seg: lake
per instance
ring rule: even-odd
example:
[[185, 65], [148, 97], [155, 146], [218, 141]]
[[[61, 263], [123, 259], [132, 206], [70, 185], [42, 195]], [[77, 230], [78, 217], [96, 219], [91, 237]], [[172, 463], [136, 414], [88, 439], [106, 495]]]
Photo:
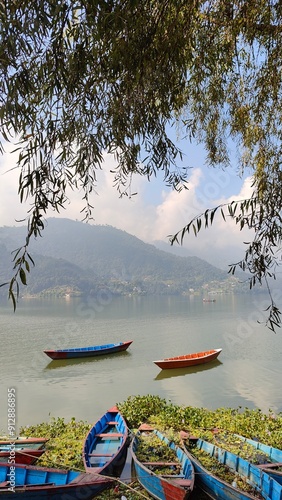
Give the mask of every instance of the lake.
[[[282, 412], [281, 372], [282, 332], [273, 333], [256, 320], [263, 320], [262, 312], [269, 304], [269, 297], [258, 294], [234, 295], [216, 295], [216, 302], [204, 302], [197, 296], [142, 297], [138, 296], [116, 298], [101, 292], [99, 298], [84, 300], [67, 297], [62, 299], [21, 299], [14, 314], [11, 303], [0, 305], [1, 362], [0, 367], [1, 384], [0, 393], [1, 408], [0, 417], [0, 433], [7, 433], [7, 389], [16, 388], [16, 423], [18, 432], [21, 425], [37, 424], [59, 416], [68, 420], [72, 417], [94, 423], [109, 407], [125, 400], [131, 395], [157, 395], [179, 405], [205, 407], [211, 409], [222, 407], [237, 407], [259, 408], [266, 413], [270, 408], [275, 412]], [[50, 349], [85, 346], [128, 340], [134, 340], [127, 352], [84, 360], [52, 361], [43, 353], [43, 349]], [[191, 368], [161, 371], [152, 361], [160, 358], [204, 350], [212, 348], [223, 348], [218, 360], [207, 365]]]

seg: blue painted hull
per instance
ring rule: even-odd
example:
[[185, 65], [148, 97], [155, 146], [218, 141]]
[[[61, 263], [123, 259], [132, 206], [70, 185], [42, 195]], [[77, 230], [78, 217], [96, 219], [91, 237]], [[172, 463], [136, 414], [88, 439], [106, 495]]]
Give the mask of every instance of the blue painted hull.
[[10, 464], [0, 464], [0, 500], [74, 500], [80, 498], [84, 500], [90, 500], [106, 489], [115, 485], [112, 481], [89, 474], [72, 471], [65, 471], [57, 469], [35, 467], [22, 465], [14, 466]]
[[[282, 486], [267, 474], [256, 466], [236, 455], [205, 441], [198, 439], [195, 444], [199, 449], [204, 451], [217, 460], [245, 479], [254, 489], [260, 493], [265, 500], [282, 500]], [[196, 484], [211, 498], [215, 500], [244, 500], [250, 499], [257, 500], [257, 496], [242, 491], [226, 482], [221, 480], [215, 476], [203, 466], [196, 457], [195, 458], [183, 443], [185, 451], [192, 462], [196, 473]]]
[[[170, 479], [155, 473], [138, 460], [136, 453], [138, 449], [140, 430], [131, 442], [132, 467], [132, 475], [136, 477], [144, 489], [153, 497], [158, 500], [186, 500], [190, 496], [194, 486], [194, 470], [191, 462], [183, 451], [159, 432], [155, 430], [154, 432], [164, 444], [174, 451], [177, 458], [181, 464], [181, 477], [175, 475], [170, 477]], [[186, 484], [186, 486], [180, 486]]]
[[[258, 441], [253, 440], [239, 435], [235, 435], [243, 442], [245, 442], [252, 446], [257, 450], [267, 455], [272, 464], [268, 464], [261, 462], [258, 466], [266, 472], [274, 479], [282, 485], [282, 470], [275, 470], [275, 467], [279, 467], [282, 468], [282, 450], [269, 446]], [[275, 466], [275, 462], [280, 465]]]
[[266, 445], [258, 441], [247, 438], [244, 437], [236, 434], [235, 436], [237, 437], [242, 441], [247, 443], [251, 445], [256, 449], [266, 454], [272, 462], [282, 462], [282, 450]]
[[78, 358], [93, 357], [115, 353], [124, 351], [131, 345], [132, 341], [122, 342], [102, 345], [85, 347], [56, 350], [44, 350], [44, 353], [52, 359], [54, 360], [63, 359], [71, 359]]
[[109, 476], [120, 477], [125, 464], [129, 441], [129, 434], [127, 425], [123, 417], [116, 407], [114, 407], [106, 412], [90, 430], [85, 440], [83, 448], [83, 461], [86, 472], [90, 472]]

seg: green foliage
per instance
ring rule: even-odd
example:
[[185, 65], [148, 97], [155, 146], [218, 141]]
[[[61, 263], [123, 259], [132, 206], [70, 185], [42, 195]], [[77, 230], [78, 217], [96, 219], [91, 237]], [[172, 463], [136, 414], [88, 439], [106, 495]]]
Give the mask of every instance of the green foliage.
[[[170, 439], [179, 444], [179, 431], [184, 430], [191, 434], [219, 445], [225, 447], [234, 453], [238, 452], [241, 456], [252, 459], [254, 463], [258, 458], [256, 449], [253, 453], [250, 447], [242, 444], [234, 438], [233, 433], [241, 434], [246, 437], [254, 438], [270, 446], [281, 448], [282, 434], [282, 414], [276, 415], [270, 410], [268, 415], [262, 413], [259, 409], [254, 410], [246, 409], [219, 408], [213, 411], [204, 408], [190, 407], [181, 407], [157, 396], [148, 395], [144, 396], [129, 396], [125, 401], [118, 403], [118, 407], [127, 421], [128, 425], [131, 430], [138, 428], [141, 423], [148, 422], [163, 433]], [[20, 428], [20, 435], [50, 438], [47, 444], [47, 450], [38, 461], [38, 465], [61, 468], [77, 469], [83, 471], [82, 454], [82, 448], [84, 440], [91, 426], [88, 422], [76, 421], [74, 417], [67, 423], [64, 418], [50, 418], [50, 422]], [[135, 481], [127, 485], [118, 480], [118, 491], [111, 490], [101, 495], [101, 499], [119, 498], [122, 493], [130, 500], [137, 500], [141, 497], [147, 497], [146, 493]], [[162, 446], [160, 451], [156, 440], [150, 451], [141, 448], [142, 453], [149, 453], [150, 461], [157, 461], [161, 458], [171, 460], [167, 446]], [[224, 467], [221, 471], [223, 479], [228, 480], [229, 473]], [[205, 463], [207, 467], [218, 467], [208, 459]], [[157, 473], [165, 474], [165, 468], [157, 468]], [[243, 483], [240, 487], [245, 488]]]
[[263, 413], [260, 409], [251, 410], [247, 408], [243, 409], [221, 408], [214, 410], [188, 406], [186, 407], [175, 405], [162, 399], [157, 396], [131, 396], [125, 401], [117, 405], [127, 420], [130, 428], [138, 427], [141, 423], [146, 421], [160, 430], [174, 429], [176, 431], [185, 430], [199, 437], [205, 437], [210, 438], [212, 435], [211, 431], [216, 428], [222, 430], [243, 435], [250, 438], [255, 438], [265, 443], [278, 448], [281, 448], [282, 428], [282, 414], [275, 415], [270, 409], [268, 415]]
[[48, 438], [49, 440], [46, 446], [47, 450], [40, 458], [37, 463], [38, 465], [59, 468], [71, 468], [81, 470], [83, 470], [82, 453], [83, 442], [90, 428], [90, 424], [82, 421], [77, 422], [73, 417], [69, 422], [65, 422], [64, 418], [59, 417], [56, 419], [52, 417], [49, 423], [42, 423], [38, 425], [25, 427], [21, 428], [20, 433], [26, 436], [34, 436]]
[[148, 420], [150, 416], [159, 414], [159, 413], [167, 408], [167, 404], [165, 399], [163, 399], [158, 396], [153, 396], [149, 395], [143, 396], [138, 395], [136, 396], [131, 396], [125, 401], [118, 404], [119, 409], [126, 419], [128, 421], [129, 427], [134, 428], [138, 427], [143, 422]]

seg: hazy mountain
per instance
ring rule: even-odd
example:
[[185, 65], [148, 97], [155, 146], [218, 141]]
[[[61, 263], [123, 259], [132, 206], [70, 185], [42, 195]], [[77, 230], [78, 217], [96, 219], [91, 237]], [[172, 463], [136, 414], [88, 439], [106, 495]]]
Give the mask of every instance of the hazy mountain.
[[[227, 273], [196, 257], [183, 257], [174, 255], [158, 249], [153, 245], [147, 244], [134, 236], [110, 226], [99, 226], [66, 219], [49, 218], [41, 237], [31, 242], [29, 252], [35, 261], [36, 265], [28, 276], [28, 286], [25, 290], [31, 293], [38, 293], [47, 290], [68, 288], [79, 292], [91, 294], [96, 293], [102, 287], [108, 287], [115, 293], [121, 294], [130, 293], [186, 293], [189, 289], [200, 290], [206, 283], [226, 281], [229, 277]], [[0, 227], [0, 245], [1, 255], [0, 274], [1, 280], [8, 281], [12, 275], [11, 252], [25, 243], [26, 227]]]

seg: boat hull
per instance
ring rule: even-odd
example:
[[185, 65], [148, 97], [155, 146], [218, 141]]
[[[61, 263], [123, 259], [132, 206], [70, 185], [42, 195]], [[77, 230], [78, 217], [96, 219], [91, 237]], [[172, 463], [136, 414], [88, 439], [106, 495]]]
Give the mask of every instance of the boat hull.
[[100, 474], [107, 476], [120, 477], [125, 464], [129, 442], [129, 432], [125, 420], [119, 411], [117, 407], [113, 407], [104, 414], [94, 425], [90, 430], [85, 440], [83, 448], [83, 461], [86, 472]]
[[282, 484], [282, 470], [277, 470], [278, 468], [282, 469], [282, 450], [262, 443], [236, 434], [235, 436], [243, 442], [247, 443], [252, 446], [257, 450], [261, 452], [267, 456], [272, 463], [261, 463], [257, 466], [268, 474], [279, 483]]
[[21, 436], [13, 439], [10, 439], [0, 440], [0, 450], [4, 448], [13, 446], [15, 449], [20, 448], [26, 448], [39, 449], [43, 447], [46, 443], [48, 440], [47, 438], [25, 437]]
[[0, 464], [0, 500], [75, 500], [79, 498], [86, 500], [90, 500], [106, 489], [111, 487], [115, 484], [111, 480], [84, 473], [80, 473], [72, 471], [66, 471], [55, 469], [34, 467], [34, 466], [17, 465], [13, 467], [9, 464]]
[[94, 346], [78, 348], [58, 350], [44, 350], [44, 353], [52, 359], [54, 360], [65, 359], [69, 359], [89, 357], [93, 357], [115, 353], [125, 351], [131, 345], [132, 341], [129, 341], [112, 344], [107, 344], [99, 346]]
[[30, 465], [35, 463], [42, 455], [46, 451], [43, 449], [33, 449], [29, 448], [15, 449], [11, 447], [10, 450], [3, 451], [2, 452], [0, 448], [0, 461], [5, 463], [12, 459], [13, 459], [15, 464], [23, 464]]
[[[267, 474], [254, 465], [238, 456], [203, 440], [198, 439], [193, 442], [199, 449], [207, 453], [218, 460], [218, 462], [226, 466], [243, 478], [257, 491], [267, 500], [282, 500], [282, 486]], [[196, 476], [196, 483], [208, 496], [214, 500], [246, 500], [248, 499], [257, 500], [257, 496], [241, 490], [220, 479], [205, 468], [189, 450], [183, 440], [183, 447], [193, 464]]]
[[157, 366], [162, 369], [172, 369], [188, 367], [207, 363], [217, 359], [222, 349], [212, 349], [214, 350], [204, 351], [196, 353], [179, 356], [169, 358], [165, 358], [162, 360], [153, 361]]
[[194, 484], [194, 470], [191, 462], [179, 447], [177, 446], [156, 430], [153, 431], [165, 445], [169, 446], [174, 452], [181, 465], [182, 472], [181, 477], [175, 475], [168, 478], [155, 473], [143, 463], [138, 460], [137, 455], [139, 441], [137, 436], [140, 436], [141, 431], [139, 431], [132, 441], [130, 449], [132, 458], [132, 476], [135, 476], [143, 488], [154, 498], [158, 500], [185, 500], [189, 498], [193, 490]]

